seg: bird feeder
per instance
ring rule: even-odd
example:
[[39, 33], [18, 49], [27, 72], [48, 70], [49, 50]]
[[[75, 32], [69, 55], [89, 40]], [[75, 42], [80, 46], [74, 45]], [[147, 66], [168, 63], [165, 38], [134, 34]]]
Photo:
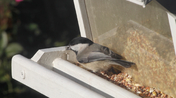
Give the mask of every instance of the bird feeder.
[[[153, 87], [157, 88], [170, 95], [176, 97], [176, 86], [175, 69], [176, 59], [175, 54], [176, 40], [175, 35], [176, 37], [176, 17], [174, 13], [164, 7], [154, 0], [146, 3], [145, 0], [110, 0], [106, 1], [98, 0], [74, 0], [75, 7], [79, 25], [81, 36], [89, 38], [95, 42], [108, 47], [114, 51], [120, 54], [130, 61], [135, 62], [138, 70], [130, 69], [126, 69], [125, 72], [129, 73], [134, 79], [136, 81], [144, 85]], [[12, 77], [16, 80], [43, 94], [48, 97], [55, 98], [61, 97], [64, 98], [80, 98], [84, 97], [89, 98], [115, 98], [140, 98], [140, 97], [88, 71], [79, 67], [74, 64], [75, 60], [75, 54], [70, 51], [65, 51], [67, 47], [63, 46], [64, 47], [59, 47], [43, 49], [38, 50], [34, 56], [30, 59], [24, 57], [20, 55], [15, 55], [12, 60]]]
[[30, 59], [28, 59], [20, 55], [15, 55], [12, 60], [12, 77], [22, 83], [32, 88], [48, 97], [53, 98], [59, 98], [57, 97], [66, 98], [71, 98], [69, 97], [76, 98], [115, 98], [113, 97], [120, 98], [127, 98], [129, 97], [138, 98], [140, 97], [136, 95], [112, 83], [94, 74], [71, 63], [75, 61], [75, 54], [71, 51], [65, 51], [66, 47], [59, 47], [55, 48], [51, 48], [38, 50], [38, 52]]
[[[137, 67], [137, 71], [130, 69], [125, 70], [128, 74], [132, 75], [134, 81], [136, 81], [141, 84], [147, 86], [153, 87], [159, 89], [163, 92], [176, 98], [176, 80], [175, 76], [176, 70], [175, 63], [176, 65], [176, 55], [175, 57], [176, 49], [176, 11], [175, 13], [176, 6], [176, 2], [172, 0], [164, 1], [166, 0], [111, 0], [107, 1], [95, 0], [79, 0], [79, 5], [81, 9], [82, 14], [78, 15], [79, 25], [83, 28], [80, 28], [82, 32], [86, 32], [81, 36], [86, 36], [91, 39], [95, 42], [108, 47], [123, 56], [128, 60], [136, 63]], [[148, 1], [147, 5], [143, 6], [145, 3], [142, 1]], [[79, 11], [77, 8], [77, 12]]]

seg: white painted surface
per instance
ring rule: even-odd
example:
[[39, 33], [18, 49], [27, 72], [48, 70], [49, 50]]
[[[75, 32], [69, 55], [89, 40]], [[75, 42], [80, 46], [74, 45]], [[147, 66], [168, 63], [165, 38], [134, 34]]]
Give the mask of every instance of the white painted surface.
[[76, 78], [77, 79], [81, 80], [81, 81], [90, 85], [93, 87], [94, 87], [112, 96], [112, 97], [119, 98], [140, 98], [140, 97], [120, 87], [104, 79], [89, 72], [79, 67], [60, 58], [58, 58], [53, 61], [53, 67], [66, 73]]
[[171, 13], [167, 12], [169, 22], [170, 26], [170, 28], [172, 36], [173, 44], [174, 44], [175, 54], [176, 56], [176, 16]]
[[[140, 98], [140, 97], [104, 79], [81, 68], [67, 61], [75, 62], [75, 56], [74, 52], [70, 51], [65, 51], [65, 47], [58, 47], [56, 48], [42, 49], [37, 52], [33, 57], [32, 60], [26, 58], [20, 55], [15, 55], [12, 60], [12, 78], [47, 96], [51, 98], [91, 98], [103, 98], [109, 96], [111, 96], [107, 98], [115, 97], [116, 98]], [[79, 81], [74, 81], [70, 78], [63, 75], [53, 70], [53, 69], [57, 69], [62, 71], [64, 73], [69, 75], [73, 77], [77, 80], [79, 80]], [[91, 87], [86, 86], [86, 85], [90, 85]], [[78, 82], [80, 81], [82, 82], [83, 83]], [[60, 59], [55, 59], [58, 58]], [[52, 62], [50, 61], [53, 60]], [[44, 64], [47, 63], [49, 64]]]
[[49, 69], [52, 69], [52, 63], [54, 59], [58, 57], [61, 58], [66, 59], [66, 55], [64, 51], [66, 50], [66, 47], [64, 46], [62, 47], [58, 47], [46, 49], [41, 49], [36, 52], [38, 53], [34, 53], [36, 54], [30, 59], [45, 67]]
[[[74, 0], [74, 3], [77, 17], [80, 31], [82, 37], [89, 37], [91, 39], [92, 36], [90, 35], [92, 34], [89, 21], [88, 18], [86, 7], [85, 2], [84, 0]], [[88, 36], [85, 34], [90, 34]]]
[[80, 4], [79, 0], [74, 0], [75, 8], [77, 15], [78, 22], [80, 30], [81, 35], [82, 37], [86, 37], [86, 32], [83, 19], [81, 10], [80, 5]]
[[28, 86], [45, 95], [50, 98], [106, 98], [96, 93], [81, 85], [77, 83], [70, 80], [71, 79], [66, 78], [61, 75], [57, 74], [57, 73], [42, 66], [33, 61], [26, 58], [20, 55], [15, 55], [12, 60], [12, 78]]
[[[56, 55], [57, 51], [58, 53], [62, 51], [65, 51], [66, 50], [66, 46], [62, 46], [64, 47], [56, 47], [52, 48], [42, 49], [38, 50], [36, 54], [35, 52], [35, 55], [30, 59], [32, 60], [36, 62], [37, 62], [41, 59], [43, 55], [49, 53], [51, 55], [53, 51]], [[52, 56], [54, 56], [53, 54]]]
[[144, 8], [145, 8], [145, 5], [143, 1], [141, 0], [125, 0], [128, 1], [141, 6]]

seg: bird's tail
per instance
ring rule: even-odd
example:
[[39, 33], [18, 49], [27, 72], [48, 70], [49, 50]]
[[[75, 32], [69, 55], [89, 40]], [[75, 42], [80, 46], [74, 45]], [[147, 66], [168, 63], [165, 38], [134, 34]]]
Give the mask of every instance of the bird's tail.
[[117, 63], [126, 68], [128, 68], [132, 66], [133, 65], [135, 65], [135, 63], [127, 61], [122, 60], [118, 59], [120, 60], [111, 60]]

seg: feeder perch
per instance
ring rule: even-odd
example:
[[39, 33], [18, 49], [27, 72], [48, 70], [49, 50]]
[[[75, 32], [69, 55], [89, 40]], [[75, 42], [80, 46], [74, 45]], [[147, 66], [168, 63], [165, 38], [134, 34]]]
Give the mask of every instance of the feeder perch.
[[12, 60], [12, 77], [16, 80], [20, 82], [41, 93], [50, 98], [59, 98], [57, 97], [66, 98], [98, 98], [140, 98], [140, 97], [116, 85], [92, 73], [73, 64], [74, 61], [75, 63], [75, 54], [71, 51], [65, 51], [66, 47], [59, 47], [57, 48], [51, 48], [38, 50], [38, 52], [30, 59], [28, 59], [20, 55], [15, 55]]

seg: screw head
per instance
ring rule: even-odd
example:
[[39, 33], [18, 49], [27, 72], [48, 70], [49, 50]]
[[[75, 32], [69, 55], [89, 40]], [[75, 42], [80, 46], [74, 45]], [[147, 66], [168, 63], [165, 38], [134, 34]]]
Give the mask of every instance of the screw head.
[[21, 78], [24, 79], [25, 79], [25, 71], [23, 69], [21, 72]]

